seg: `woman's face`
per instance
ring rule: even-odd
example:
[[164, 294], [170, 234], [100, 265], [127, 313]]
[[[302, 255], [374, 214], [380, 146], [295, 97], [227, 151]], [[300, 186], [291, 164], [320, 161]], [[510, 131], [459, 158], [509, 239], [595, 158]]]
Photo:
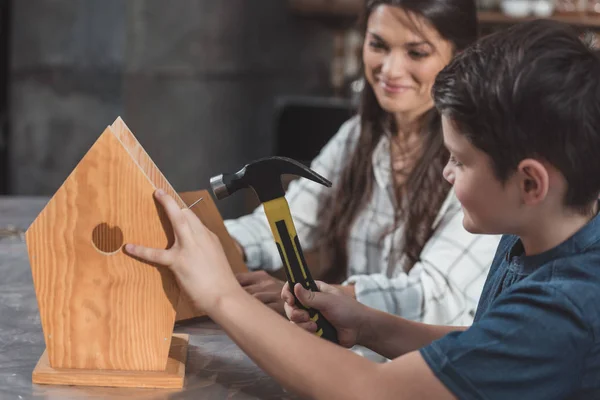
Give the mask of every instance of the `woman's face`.
[[425, 18], [408, 13], [401, 8], [387, 5], [378, 5], [369, 16], [363, 51], [363, 57], [366, 79], [372, 87], [380, 106], [387, 112], [415, 119], [434, 106], [430, 92], [437, 74], [451, 59], [453, 51], [451, 43], [441, 37], [434, 27]]

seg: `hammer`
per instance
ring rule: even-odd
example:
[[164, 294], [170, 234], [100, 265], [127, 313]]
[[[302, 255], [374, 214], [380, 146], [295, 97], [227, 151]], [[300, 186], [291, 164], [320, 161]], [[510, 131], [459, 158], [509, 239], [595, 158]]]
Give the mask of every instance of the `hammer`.
[[[231, 174], [227, 173], [213, 177], [209, 180], [213, 191], [218, 200], [225, 198], [242, 188], [252, 188], [263, 206], [281, 258], [289, 285], [293, 292], [293, 287], [297, 283], [312, 291], [319, 291], [307, 266], [291, 215], [289, 207], [281, 180], [281, 174], [291, 174], [303, 177], [331, 188], [331, 182], [297, 161], [283, 157], [268, 157], [251, 162], [235, 173]], [[296, 305], [308, 311], [311, 319], [317, 324], [317, 335], [338, 344], [336, 329], [317, 310], [305, 307], [296, 299]]]

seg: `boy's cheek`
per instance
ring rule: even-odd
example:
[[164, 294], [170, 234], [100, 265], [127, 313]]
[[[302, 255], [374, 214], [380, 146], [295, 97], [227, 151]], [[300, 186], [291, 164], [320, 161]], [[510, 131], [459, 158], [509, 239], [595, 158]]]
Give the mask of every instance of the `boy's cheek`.
[[477, 204], [476, 193], [474, 193], [469, 189], [455, 184], [455, 194], [461, 205], [464, 214], [463, 221], [463, 225], [466, 230], [472, 233], [481, 233], [480, 228], [476, 222], [478, 219], [478, 211], [481, 211]]

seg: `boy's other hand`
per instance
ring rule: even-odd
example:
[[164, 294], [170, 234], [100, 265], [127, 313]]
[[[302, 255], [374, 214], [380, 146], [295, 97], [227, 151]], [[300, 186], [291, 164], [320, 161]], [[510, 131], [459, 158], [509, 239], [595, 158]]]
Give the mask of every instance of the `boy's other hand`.
[[125, 249], [131, 255], [151, 263], [158, 264], [168, 267], [174, 274], [181, 289], [189, 295], [195, 306], [209, 313], [222, 297], [230, 293], [241, 290], [236, 280], [217, 236], [204, 226], [192, 211], [186, 208], [181, 209], [174, 199], [161, 190], [157, 190], [154, 197], [162, 205], [173, 228], [175, 243], [168, 249], [157, 249], [137, 245], [127, 244]]
[[[307, 307], [316, 309], [336, 328], [340, 345], [349, 348], [360, 342], [360, 336], [363, 323], [364, 306], [338, 289], [321, 281], [315, 281], [320, 292], [312, 292], [302, 287], [302, 285], [296, 284], [293, 291], [300, 302]], [[288, 283], [286, 282], [281, 293], [281, 297], [285, 302], [285, 313], [290, 321], [310, 332], [316, 332], [317, 326], [315, 322], [311, 321], [307, 311], [296, 306], [294, 297], [290, 291]]]
[[266, 305], [280, 314], [285, 316], [284, 306], [284, 302], [281, 297], [281, 294], [284, 282], [273, 277], [264, 271], [254, 271], [235, 274], [236, 277], [241, 286], [251, 295]]

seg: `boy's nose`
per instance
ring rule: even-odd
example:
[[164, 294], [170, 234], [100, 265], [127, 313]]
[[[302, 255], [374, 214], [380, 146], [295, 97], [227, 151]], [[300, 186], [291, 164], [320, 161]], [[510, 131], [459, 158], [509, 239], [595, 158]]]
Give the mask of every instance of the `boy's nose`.
[[453, 169], [449, 162], [447, 163], [443, 170], [443, 176], [452, 186], [454, 183], [454, 179], [455, 177]]

